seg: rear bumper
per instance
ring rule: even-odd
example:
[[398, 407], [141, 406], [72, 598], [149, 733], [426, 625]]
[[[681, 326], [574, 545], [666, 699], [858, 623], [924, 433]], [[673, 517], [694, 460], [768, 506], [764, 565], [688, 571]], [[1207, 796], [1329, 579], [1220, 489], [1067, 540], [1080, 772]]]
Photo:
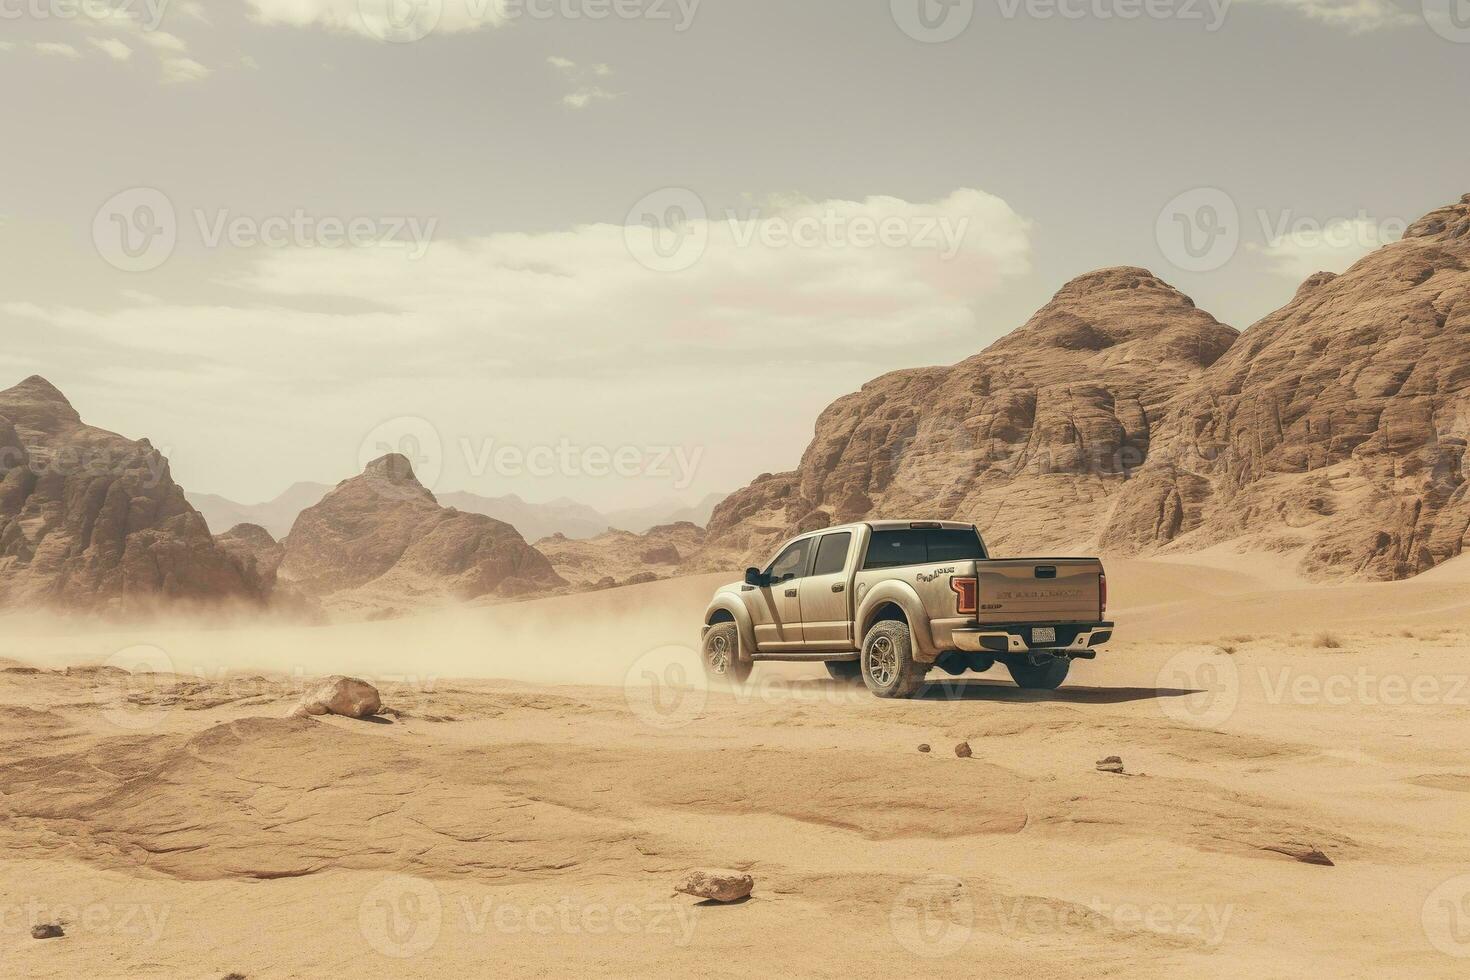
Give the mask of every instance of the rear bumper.
[[[1063, 651], [1070, 655], [1084, 654], [1108, 641], [1112, 636], [1114, 622], [1099, 622], [1089, 624], [1067, 623], [1036, 623], [986, 626], [955, 629], [951, 632], [951, 640], [956, 649], [966, 652], [997, 654], [1024, 654], [1034, 650]], [[1056, 642], [1032, 644], [1034, 629], [1055, 629]]]

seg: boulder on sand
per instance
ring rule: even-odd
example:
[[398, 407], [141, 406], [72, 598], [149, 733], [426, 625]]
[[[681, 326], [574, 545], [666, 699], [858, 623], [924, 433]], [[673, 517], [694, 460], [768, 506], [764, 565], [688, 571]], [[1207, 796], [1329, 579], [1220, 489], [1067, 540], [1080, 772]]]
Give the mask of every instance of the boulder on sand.
[[676, 886], [677, 892], [722, 903], [731, 903], [748, 897], [753, 889], [753, 878], [749, 874], [728, 870], [691, 871]]
[[335, 675], [326, 679], [306, 693], [291, 713], [292, 717], [331, 714], [357, 719], [364, 719], [378, 714], [382, 707], [379, 691], [368, 682], [339, 675]]

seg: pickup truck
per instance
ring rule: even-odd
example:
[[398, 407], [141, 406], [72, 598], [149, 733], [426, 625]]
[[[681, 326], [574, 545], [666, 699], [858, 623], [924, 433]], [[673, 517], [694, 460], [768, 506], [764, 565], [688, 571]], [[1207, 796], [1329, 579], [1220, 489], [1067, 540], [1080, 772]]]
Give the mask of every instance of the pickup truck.
[[799, 536], [781, 546], [765, 569], [748, 568], [743, 581], [720, 587], [705, 612], [701, 651], [705, 671], [714, 678], [743, 684], [758, 661], [823, 662], [834, 679], [855, 681], [859, 676], [873, 694], [885, 698], [906, 698], [919, 692], [930, 669], [936, 665], [952, 675], [987, 671], [1000, 661], [1022, 688], [1053, 690], [1064, 682], [1073, 659], [1095, 659], [1097, 647], [1111, 639], [1114, 624], [1106, 620], [1107, 588], [1103, 565], [1095, 558], [991, 558], [975, 525], [944, 521], [873, 521], [828, 528]]

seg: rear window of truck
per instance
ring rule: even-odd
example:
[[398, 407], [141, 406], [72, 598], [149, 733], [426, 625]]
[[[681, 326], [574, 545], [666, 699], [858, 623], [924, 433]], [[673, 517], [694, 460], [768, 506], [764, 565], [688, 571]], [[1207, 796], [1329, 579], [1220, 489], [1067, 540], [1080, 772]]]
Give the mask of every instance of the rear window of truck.
[[867, 569], [879, 569], [953, 561], [982, 560], [986, 557], [979, 538], [975, 531], [967, 529], [899, 529], [875, 531], [869, 543], [863, 567]]

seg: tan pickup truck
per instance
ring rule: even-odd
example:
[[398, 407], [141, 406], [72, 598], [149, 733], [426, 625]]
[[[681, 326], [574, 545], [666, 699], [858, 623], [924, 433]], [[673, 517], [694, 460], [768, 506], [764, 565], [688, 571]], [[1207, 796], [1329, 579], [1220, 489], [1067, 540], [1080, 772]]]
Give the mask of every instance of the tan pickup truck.
[[708, 674], [742, 684], [758, 661], [824, 662], [834, 679], [861, 679], [878, 697], [899, 698], [916, 695], [933, 665], [957, 676], [968, 670], [982, 672], [1003, 662], [1018, 686], [1054, 690], [1065, 681], [1072, 659], [1094, 659], [1097, 647], [1111, 639], [1113, 623], [1106, 621], [1107, 586], [1103, 565], [1095, 558], [991, 558], [975, 525], [938, 521], [875, 521], [819, 530], [786, 542], [764, 569], [748, 568], [744, 581], [719, 588], [704, 615], [702, 658]]

